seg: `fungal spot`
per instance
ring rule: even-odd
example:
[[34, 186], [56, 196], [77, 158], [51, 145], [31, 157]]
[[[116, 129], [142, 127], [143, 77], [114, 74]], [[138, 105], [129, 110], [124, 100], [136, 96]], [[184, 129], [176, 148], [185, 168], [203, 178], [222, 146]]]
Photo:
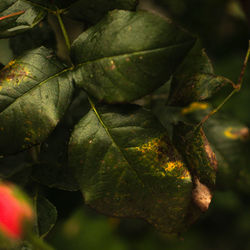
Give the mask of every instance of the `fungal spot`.
[[[12, 61], [7, 65], [0, 71], [0, 78], [2, 82], [6, 82], [9, 83], [14, 86], [20, 85], [27, 76], [29, 73], [29, 71], [24, 66], [17, 64], [16, 63], [15, 59], [14, 61]], [[1, 87], [0, 91], [2, 89], [2, 85]]]
[[208, 108], [210, 106], [206, 103], [196, 102], [191, 103], [188, 107], [183, 108], [181, 112], [183, 115], [199, 110], [204, 110]]
[[141, 161], [145, 162], [149, 166], [152, 171], [154, 171], [163, 177], [167, 175], [174, 176], [179, 179], [191, 179], [190, 172], [186, 169], [185, 165], [175, 149], [170, 143], [169, 139], [165, 136], [161, 136], [160, 138], [156, 138], [138, 147], [135, 147], [136, 151], [141, 152]]
[[236, 139], [245, 140], [248, 138], [249, 138], [249, 132], [248, 128], [245, 127], [240, 129], [239, 131], [239, 129], [235, 129], [231, 127], [227, 128], [224, 132], [225, 137], [226, 137], [233, 140], [238, 140]]
[[139, 59], [142, 60], [143, 58], [143, 56], [140, 56]]
[[213, 151], [204, 133], [204, 131], [202, 135], [205, 149], [205, 150], [209, 159], [210, 162], [212, 166], [216, 171], [218, 167], [218, 164], [215, 153]]

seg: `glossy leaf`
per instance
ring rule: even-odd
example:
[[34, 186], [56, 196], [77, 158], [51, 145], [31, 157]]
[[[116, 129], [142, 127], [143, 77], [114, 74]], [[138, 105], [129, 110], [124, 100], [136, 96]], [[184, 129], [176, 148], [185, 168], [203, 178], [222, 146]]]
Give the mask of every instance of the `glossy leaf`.
[[77, 85], [98, 99], [109, 103], [126, 102], [132, 101], [152, 92], [152, 91], [165, 83], [193, 45], [195, 39], [191, 35], [176, 27], [173, 23], [153, 14], [145, 12], [116, 11], [109, 13], [103, 20], [80, 35], [74, 42], [72, 46], [72, 57], [76, 67], [73, 76]]
[[[41, 46], [41, 48], [30, 51], [21, 57], [11, 62], [4, 68], [0, 72], [0, 154], [11, 154], [28, 148], [45, 140], [61, 119], [71, 100], [73, 89], [72, 81], [64, 70], [65, 66], [47, 49]], [[12, 141], [16, 143], [9, 143]]]
[[157, 229], [167, 233], [176, 233], [183, 229], [184, 222], [191, 199], [192, 183], [191, 177], [181, 156], [176, 150], [170, 141], [164, 128], [150, 112], [133, 105], [127, 105], [125, 106], [107, 106], [94, 108], [84, 117], [80, 121], [76, 126], [73, 132], [69, 145], [69, 161], [76, 174], [86, 203], [98, 211], [107, 215], [118, 217], [132, 217], [144, 219], [155, 226]]
[[189, 104], [193, 102], [205, 100], [209, 98], [214, 95], [217, 91], [227, 84], [234, 85], [230, 80], [224, 77], [215, 75], [211, 62], [206, 53], [202, 48], [199, 42], [197, 41], [194, 47], [189, 53], [176, 72], [171, 83], [171, 89], [168, 104], [175, 106], [184, 106]]
[[46, 14], [45, 10], [30, 3], [30, 1], [22, 0], [1, 0], [0, 5], [0, 38], [12, 36], [32, 28], [40, 22], [44, 18]]
[[35, 198], [34, 201], [36, 209], [37, 216], [37, 220], [38, 232], [39, 236], [43, 238], [44, 237], [49, 233], [54, 226], [56, 222], [57, 218], [57, 211], [54, 205], [50, 202], [44, 197], [38, 194]]
[[108, 11], [116, 9], [129, 10], [135, 10], [137, 3], [138, 5], [138, 0], [111, 0], [107, 1], [99, 0], [91, 0], [93, 1], [85, 0], [78, 0], [70, 6], [68, 13], [68, 14], [71, 18], [76, 19], [80, 21], [85, 21], [88, 23], [97, 23]]

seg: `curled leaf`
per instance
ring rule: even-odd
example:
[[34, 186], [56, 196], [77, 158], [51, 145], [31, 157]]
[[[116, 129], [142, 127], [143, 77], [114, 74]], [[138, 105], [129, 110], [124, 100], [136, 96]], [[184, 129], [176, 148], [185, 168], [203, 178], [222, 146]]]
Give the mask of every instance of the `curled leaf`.
[[178, 69], [174, 74], [171, 84], [171, 89], [168, 104], [175, 106], [184, 106], [194, 102], [205, 100], [209, 98], [215, 94], [220, 89], [227, 84], [234, 85], [234, 83], [228, 79], [222, 76], [215, 75], [212, 65], [205, 51], [201, 47], [201, 46], [198, 40], [195, 45], [183, 61]]
[[179, 123], [179, 124], [175, 126], [173, 138], [176, 146], [185, 158], [187, 162], [189, 169], [193, 176], [198, 178], [199, 182], [205, 185], [212, 190], [214, 189], [216, 176], [217, 165], [217, 161], [214, 153], [211, 148], [203, 130], [201, 127], [197, 127], [193, 125], [183, 123]]

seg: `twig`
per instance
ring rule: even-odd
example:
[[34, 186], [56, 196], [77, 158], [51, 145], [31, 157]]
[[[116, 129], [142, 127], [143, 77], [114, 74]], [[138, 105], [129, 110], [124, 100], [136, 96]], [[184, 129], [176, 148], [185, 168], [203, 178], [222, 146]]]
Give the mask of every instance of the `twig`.
[[60, 25], [61, 31], [62, 29], [63, 36], [65, 40], [66, 45], [69, 51], [70, 51], [71, 47], [70, 40], [67, 32], [65, 26], [61, 17], [61, 10], [58, 9], [56, 12], [56, 14], [58, 21]]
[[239, 92], [242, 86], [244, 76], [247, 65], [250, 55], [250, 41], [249, 39], [248, 51], [247, 51], [240, 75], [238, 79], [238, 80], [237, 84], [234, 84], [234, 89], [220, 104], [207, 115], [202, 119], [196, 127], [196, 129], [200, 127], [202, 125], [213, 115], [220, 110], [225, 103], [236, 93]]
[[21, 11], [13, 13], [12, 13], [8, 15], [0, 17], [0, 21], [4, 20], [5, 19], [20, 15], [24, 13], [26, 11]]

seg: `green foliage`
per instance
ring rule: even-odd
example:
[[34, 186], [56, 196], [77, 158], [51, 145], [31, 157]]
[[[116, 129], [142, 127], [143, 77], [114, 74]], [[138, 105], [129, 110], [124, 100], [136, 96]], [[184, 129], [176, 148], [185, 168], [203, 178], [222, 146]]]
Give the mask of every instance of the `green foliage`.
[[[0, 67], [0, 178], [14, 182], [24, 187], [33, 199], [37, 222], [32, 233], [18, 243], [18, 249], [52, 249], [40, 239], [48, 236], [61, 249], [98, 249], [98, 243], [89, 241], [88, 237], [92, 237], [84, 224], [91, 223], [100, 229], [98, 239], [110, 239], [107, 249], [128, 249], [121, 241], [112, 239], [112, 231], [103, 216], [91, 222], [86, 213], [77, 212], [57, 230], [53, 237], [53, 228], [58, 218], [63, 220], [80, 205], [73, 194], [79, 192], [83, 198], [80, 202], [107, 216], [120, 218], [111, 220], [118, 225], [125, 218], [142, 219], [168, 237], [182, 233], [208, 209], [214, 192], [228, 188], [240, 190], [250, 186], [248, 165], [249, 161], [243, 154], [249, 134], [247, 126], [231, 117], [219, 113], [213, 116], [213, 97], [221, 89], [240, 87], [225, 76], [217, 75], [207, 54], [198, 38], [174, 23], [167, 17], [137, 9], [138, 0], [119, 1], [87, 0], [48, 1], [36, 0], [5, 0], [0, 2], [0, 38], [10, 37], [9, 44], [15, 58], [7, 64]], [[189, 4], [180, 1], [158, 1], [173, 17], [181, 15]], [[59, 203], [53, 195], [59, 191], [66, 195]], [[139, 220], [134, 224], [146, 231], [147, 225]], [[58, 237], [66, 237], [59, 245], [55, 242]], [[71, 33], [72, 23], [80, 28]], [[68, 191], [73, 200], [66, 200]], [[178, 6], [178, 14], [172, 6]], [[61, 49], [67, 51], [61, 55]], [[55, 200], [54, 206], [49, 200]]]

